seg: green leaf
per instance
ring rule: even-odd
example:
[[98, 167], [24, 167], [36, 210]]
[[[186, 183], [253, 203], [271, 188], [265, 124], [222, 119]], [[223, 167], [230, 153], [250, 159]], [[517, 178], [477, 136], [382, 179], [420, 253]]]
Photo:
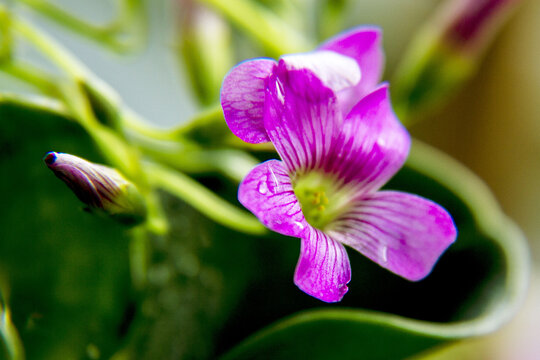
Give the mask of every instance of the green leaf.
[[9, 292], [8, 300], [13, 319], [29, 359], [80, 359], [110, 356], [120, 343], [129, 319], [129, 308], [131, 300], [128, 255], [128, 235], [124, 227], [113, 222], [84, 212], [83, 206], [71, 191], [49, 171], [42, 161], [43, 154], [51, 150], [76, 154], [95, 161], [102, 161], [85, 132], [75, 123], [67, 119], [60, 104], [49, 101], [31, 101], [20, 98], [1, 96], [0, 101], [0, 166], [2, 173], [0, 184], [3, 195], [0, 211], [0, 227], [2, 231], [0, 245], [0, 290]]
[[[512, 317], [524, 296], [528, 282], [529, 262], [527, 249], [522, 233], [501, 211], [484, 184], [460, 164], [426, 145], [415, 142], [408, 163], [386, 187], [419, 194], [443, 205], [453, 216], [459, 231], [458, 239], [441, 258], [431, 275], [421, 282], [409, 282], [390, 273], [353, 251], [348, 251], [353, 274], [348, 293], [339, 305], [324, 304], [304, 294], [293, 285], [292, 279], [299, 246], [295, 239], [274, 237], [271, 244], [262, 240], [258, 267], [250, 270], [259, 276], [244, 295], [242, 301], [219, 336], [218, 349], [226, 352], [223, 359], [285, 359], [298, 358], [321, 359], [401, 359], [418, 353], [445, 342], [486, 334], [495, 330]], [[231, 350], [231, 346], [243, 339], [241, 343]]]

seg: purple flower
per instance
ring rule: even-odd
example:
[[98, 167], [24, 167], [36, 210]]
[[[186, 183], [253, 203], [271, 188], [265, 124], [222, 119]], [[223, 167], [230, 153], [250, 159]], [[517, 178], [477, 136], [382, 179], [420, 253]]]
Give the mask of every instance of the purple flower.
[[359, 27], [334, 38], [321, 45], [317, 50], [310, 53], [286, 55], [281, 58], [278, 63], [271, 59], [257, 59], [244, 62], [238, 65], [228, 74], [223, 83], [221, 94], [221, 102], [227, 123], [232, 132], [241, 139], [250, 143], [258, 143], [271, 141], [265, 130], [263, 121], [266, 84], [271, 76], [277, 72], [289, 71], [302, 68], [309, 69], [314, 77], [319, 79], [336, 93], [341, 111], [346, 115], [358, 101], [362, 97], [375, 89], [381, 78], [384, 65], [384, 57], [381, 47], [381, 33], [378, 28], [370, 27]]
[[[400, 192], [379, 190], [403, 165], [410, 147], [410, 136], [392, 112], [387, 85], [376, 86], [382, 66], [378, 31], [360, 29], [332, 40], [321, 48], [339, 51], [318, 51], [308, 54], [284, 56], [277, 64], [269, 60], [254, 60], [238, 65], [225, 79], [222, 91], [222, 102], [227, 123], [233, 132], [243, 140], [251, 142], [271, 141], [283, 161], [271, 160], [257, 166], [246, 177], [239, 187], [239, 201], [259, 218], [264, 225], [280, 234], [301, 238], [301, 251], [294, 278], [295, 284], [303, 291], [325, 302], [338, 302], [347, 291], [351, 275], [349, 260], [344, 245], [351, 247], [391, 271], [409, 280], [420, 280], [428, 274], [443, 251], [455, 240], [456, 230], [450, 215], [437, 204], [417, 196]], [[354, 95], [358, 102], [351, 108]]]

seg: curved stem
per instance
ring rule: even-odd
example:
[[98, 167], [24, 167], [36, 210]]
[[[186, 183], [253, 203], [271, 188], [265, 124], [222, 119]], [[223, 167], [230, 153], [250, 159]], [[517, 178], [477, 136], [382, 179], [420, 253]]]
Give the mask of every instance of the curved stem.
[[159, 162], [188, 173], [196, 173], [219, 172], [230, 179], [238, 183], [242, 181], [246, 174], [257, 165], [259, 161], [244, 151], [224, 148], [212, 149], [206, 149], [198, 147], [184, 146], [176, 142], [167, 144], [163, 142], [152, 144], [146, 141], [138, 144], [140, 149], [147, 155]]
[[160, 141], [179, 141], [179, 140], [174, 130], [158, 127], [139, 117], [140, 116], [131, 110], [132, 109], [123, 108], [121, 117], [123, 128], [129, 133], [139, 138], [145, 138]]
[[238, 231], [250, 234], [258, 235], [266, 233], [266, 228], [252, 215], [236, 207], [224, 200], [208, 189], [189, 177], [158, 164], [147, 162], [144, 167], [150, 183], [155, 186], [161, 188], [183, 200], [211, 219], [223, 225]]
[[37, 30], [33, 25], [31, 25], [17, 17], [12, 17], [11, 19], [13, 28], [21, 34], [33, 44], [51, 60], [75, 79], [84, 79], [89, 72], [89, 70], [59, 44], [54, 40], [45, 34], [45, 32]]
[[[119, 8], [117, 17], [107, 24], [102, 26], [89, 23], [68, 12], [48, 1], [42, 0], [18, 0], [47, 17], [76, 33], [91, 39], [107, 46], [116, 51], [121, 52], [129, 50], [136, 47], [140, 44], [140, 34], [136, 30], [142, 27], [137, 25], [142, 21], [136, 21], [137, 18], [141, 18], [142, 14], [140, 0], [119, 0]], [[129, 31], [134, 32], [128, 39], [118, 38]]]
[[233, 23], [242, 28], [264, 46], [267, 51], [276, 58], [284, 54], [308, 50], [312, 47], [310, 43], [302, 34], [268, 10], [252, 1], [242, 0], [199, 0], [200, 3], [210, 6], [224, 15]]
[[224, 122], [223, 112], [220, 104], [217, 104], [198, 114], [184, 124], [172, 131], [178, 136], [184, 136], [188, 133], [194, 131], [195, 129], [207, 126], [211, 126], [214, 124]]
[[11, 313], [5, 302], [6, 302], [2, 293], [2, 289], [0, 289], [0, 337], [3, 341], [5, 348], [7, 352], [8, 359], [13, 360], [25, 360], [25, 354], [23, 345], [16, 328], [12, 321], [11, 317]]
[[70, 119], [70, 115], [63, 103], [55, 99], [38, 96], [24, 96], [17, 94], [12, 94], [0, 93], [0, 108], [4, 106], [10, 106], [23, 109], [30, 110], [37, 113], [43, 113], [67, 119]]
[[58, 89], [51, 76], [50, 76], [40, 69], [29, 63], [24, 63], [13, 60], [0, 65], [0, 70], [9, 75], [15, 78], [33, 86], [46, 95], [57, 97], [59, 93]]

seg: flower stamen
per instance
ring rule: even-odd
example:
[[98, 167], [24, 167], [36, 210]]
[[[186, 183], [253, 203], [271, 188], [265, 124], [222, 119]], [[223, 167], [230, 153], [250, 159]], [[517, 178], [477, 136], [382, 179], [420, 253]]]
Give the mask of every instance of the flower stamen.
[[297, 176], [293, 184], [293, 188], [307, 222], [311, 225], [321, 230], [328, 230], [328, 225], [349, 209], [350, 192], [344, 187], [338, 187], [331, 175], [315, 172], [310, 173]]

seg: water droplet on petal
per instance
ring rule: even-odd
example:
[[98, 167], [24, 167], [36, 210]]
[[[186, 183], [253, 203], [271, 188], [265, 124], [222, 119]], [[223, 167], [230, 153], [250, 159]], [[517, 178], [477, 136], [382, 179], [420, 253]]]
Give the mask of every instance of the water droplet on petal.
[[387, 245], [383, 245], [383, 247], [381, 249], [381, 257], [383, 262], [386, 263], [387, 263], [388, 259], [387, 258], [387, 252], [388, 248]]
[[259, 184], [258, 189], [259, 193], [263, 195], [265, 195], [268, 191], [268, 189], [266, 181], [263, 181]]

